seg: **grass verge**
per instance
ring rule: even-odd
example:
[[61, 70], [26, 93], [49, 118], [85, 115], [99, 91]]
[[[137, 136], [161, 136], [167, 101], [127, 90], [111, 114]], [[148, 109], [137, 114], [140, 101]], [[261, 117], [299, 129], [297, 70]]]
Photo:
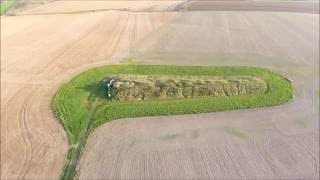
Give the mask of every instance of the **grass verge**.
[[[83, 73], [77, 76], [65, 85], [58, 91], [53, 100], [52, 105], [53, 110], [56, 116], [62, 123], [67, 132], [70, 143], [76, 148], [71, 153], [70, 158], [64, 172], [63, 178], [69, 179], [74, 176], [75, 172], [76, 164], [79, 158], [89, 132], [102, 124], [116, 119], [149, 116], [188, 114], [222, 111], [251, 108], [270, 106], [282, 104], [290, 101], [293, 97], [293, 87], [290, 81], [280, 75], [265, 69], [249, 67], [226, 67], [220, 66], [216, 67], [204, 66], [167, 66], [145, 65], [115, 65], [96, 68]], [[267, 83], [268, 88], [266, 92], [261, 94], [234, 96], [206, 97], [204, 98], [184, 99], [157, 100], [126, 102], [110, 101], [106, 99], [102, 81], [104, 78], [116, 74], [155, 75], [178, 75], [201, 76], [251, 76], [259, 78], [263, 80]]]

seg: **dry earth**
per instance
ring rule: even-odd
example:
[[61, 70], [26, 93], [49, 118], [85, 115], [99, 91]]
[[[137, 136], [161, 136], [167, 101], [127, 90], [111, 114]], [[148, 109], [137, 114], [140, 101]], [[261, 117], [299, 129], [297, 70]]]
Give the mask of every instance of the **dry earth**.
[[[58, 178], [61, 172], [68, 147], [67, 138], [62, 127], [53, 116], [50, 110], [50, 99], [61, 84], [84, 70], [109, 63], [115, 63], [123, 57], [137, 58], [145, 63], [158, 64], [215, 65], [250, 65], [270, 68], [287, 76], [293, 80], [296, 86], [296, 97], [294, 102], [283, 106], [263, 109], [196, 115], [146, 118], [115, 121], [99, 128], [90, 137], [79, 166], [80, 178], [166, 178], [249, 177], [253, 178], [260, 177], [268, 178], [283, 177], [319, 178], [319, 135], [318, 130], [319, 66], [319, 15], [298, 13], [247, 12], [142, 12], [110, 11], [106, 9], [132, 9], [138, 11], [169, 11], [177, 2], [138, 2], [133, 1], [100, 4], [96, 1], [85, 7], [81, 4], [89, 1], [75, 3], [59, 1], [18, 12], [23, 16], [1, 17], [1, 179], [29, 178], [34, 179]], [[94, 12], [98, 6], [106, 10]]]
[[61, 84], [75, 75], [90, 68], [103, 65], [117, 60], [125, 55], [128, 48], [138, 40], [147, 34], [157, 29], [171, 19], [174, 13], [167, 13], [163, 12], [155, 13], [104, 12], [103, 12], [98, 13], [59, 15], [13, 16], [1, 17], [1, 179], [35, 179], [58, 178], [64, 165], [68, 144], [66, 135], [62, 127], [53, 116], [50, 107], [50, 101], [55, 92]]
[[205, 10], [228, 11], [270, 11], [291, 12], [300, 12], [315, 13], [319, 13], [319, 2], [311, 1], [305, 2], [307, 1], [252, 1], [236, 0], [208, 1], [202, 0], [200, 1], [191, 1], [189, 6], [188, 4], [187, 9], [188, 10], [198, 11]]

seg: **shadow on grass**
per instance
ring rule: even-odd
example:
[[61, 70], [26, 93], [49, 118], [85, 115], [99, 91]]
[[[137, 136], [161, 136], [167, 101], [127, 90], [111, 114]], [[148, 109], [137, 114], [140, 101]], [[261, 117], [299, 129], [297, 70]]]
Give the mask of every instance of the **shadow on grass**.
[[105, 83], [103, 80], [95, 82], [86, 84], [83, 86], [78, 88], [86, 91], [90, 94], [88, 98], [89, 101], [94, 101], [96, 99], [105, 99], [107, 98], [105, 92], [106, 94], [106, 90]]

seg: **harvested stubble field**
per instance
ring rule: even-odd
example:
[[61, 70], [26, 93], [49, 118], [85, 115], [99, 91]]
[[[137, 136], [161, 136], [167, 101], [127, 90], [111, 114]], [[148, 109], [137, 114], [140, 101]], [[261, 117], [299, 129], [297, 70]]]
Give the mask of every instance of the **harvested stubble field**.
[[[50, 111], [50, 101], [59, 86], [77, 74], [90, 68], [117, 62], [123, 57], [131, 57], [121, 62], [126, 63], [204, 65], [240, 65], [265, 67], [289, 77], [294, 82], [296, 89], [294, 102], [283, 106], [240, 111], [191, 115], [129, 119], [108, 123], [98, 129], [90, 136], [78, 168], [80, 178], [205, 178], [211, 177], [224, 178], [302, 178], [315, 179], [319, 178], [319, 67], [319, 15], [306, 13], [224, 11], [188, 12], [146, 12], [106, 11], [92, 12], [89, 8], [90, 13], [57, 14], [45, 15], [40, 12], [36, 15], [8, 17], [1, 17], [1, 179], [32, 178], [58, 178], [62, 171], [68, 147], [66, 133]], [[133, 6], [135, 2], [127, 2], [126, 6]], [[50, 3], [45, 6], [50, 10]]]

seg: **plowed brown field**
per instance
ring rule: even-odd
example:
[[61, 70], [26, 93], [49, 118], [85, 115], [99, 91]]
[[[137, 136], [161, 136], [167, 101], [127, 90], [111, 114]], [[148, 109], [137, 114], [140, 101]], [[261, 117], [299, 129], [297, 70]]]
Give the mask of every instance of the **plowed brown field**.
[[[50, 109], [50, 101], [59, 86], [77, 74], [91, 68], [111, 63], [117, 63], [121, 58], [130, 57], [140, 63], [156, 64], [203, 65], [245, 65], [267, 67], [292, 79], [296, 88], [295, 101], [289, 104], [278, 107], [196, 115], [131, 119], [114, 121], [99, 128], [90, 136], [78, 168], [81, 179], [104, 178], [183, 178], [187, 179], [200, 178], [319, 178], [319, 41], [319, 14], [229, 11], [183, 12], [151, 12], [155, 11], [170, 11], [177, 9], [178, 1], [149, 1], [106, 2], [100, 1], [57, 1], [20, 12], [15, 12], [18, 16], [1, 16], [1, 179], [14, 179], [21, 178], [38, 179], [58, 178], [63, 167], [68, 147], [67, 137], [61, 125], [54, 117]], [[188, 2], [182, 6], [189, 7]]]
[[296, 12], [315, 13], [319, 13], [319, 2], [315, 1], [243, 1], [235, 0], [219, 1], [202, 0], [198, 1], [195, 1], [191, 2], [187, 9], [190, 10], [198, 11], [205, 10], [228, 11], [270, 11], [291, 12]]
[[102, 12], [91, 14], [51, 15], [1, 17], [1, 179], [29, 178], [34, 179], [58, 178], [62, 170], [68, 146], [67, 138], [62, 127], [54, 117], [50, 108], [50, 102], [55, 92], [64, 81], [77, 74], [87, 69], [112, 62], [126, 55], [130, 46], [147, 34], [158, 28], [171, 19], [174, 13], [139, 13], [117, 12]]

